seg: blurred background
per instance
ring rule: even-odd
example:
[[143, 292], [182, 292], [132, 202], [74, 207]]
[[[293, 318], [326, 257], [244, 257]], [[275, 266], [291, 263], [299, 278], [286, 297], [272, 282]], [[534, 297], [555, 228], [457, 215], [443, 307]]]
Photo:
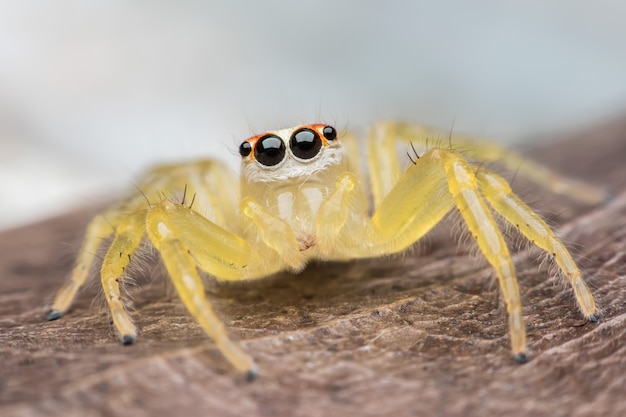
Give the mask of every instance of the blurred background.
[[450, 130], [520, 142], [582, 127], [626, 111], [626, 3], [615, 1], [560, 0], [520, 2], [476, 1], [375, 1], [371, 0], [261, 1], [41, 1], [0, 1], [0, 229], [14, 227], [116, 195], [130, 187], [138, 172], [151, 163], [213, 154], [238, 166], [237, 146], [246, 136], [266, 130], [319, 120], [363, 132], [372, 121], [391, 118], [421, 122]]

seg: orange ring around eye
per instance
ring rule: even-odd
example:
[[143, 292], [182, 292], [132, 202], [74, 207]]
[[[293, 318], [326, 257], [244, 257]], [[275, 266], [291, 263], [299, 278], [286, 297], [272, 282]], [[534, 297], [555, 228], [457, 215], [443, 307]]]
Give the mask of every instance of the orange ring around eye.
[[335, 139], [331, 139], [332, 141], [336, 140], [337, 136], [337, 133], [335, 128], [329, 125], [325, 124], [312, 124], [308, 125], [304, 125], [297, 128], [298, 129], [306, 128], [314, 130], [317, 132], [322, 140], [322, 145], [324, 146], [328, 146], [329, 144], [329, 140], [325, 134], [324, 135], [324, 130], [327, 128], [332, 128], [335, 133]]

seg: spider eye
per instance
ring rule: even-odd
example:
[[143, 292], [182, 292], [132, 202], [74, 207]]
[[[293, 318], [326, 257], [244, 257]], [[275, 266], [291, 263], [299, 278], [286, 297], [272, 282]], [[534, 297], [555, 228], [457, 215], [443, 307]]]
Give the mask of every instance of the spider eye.
[[304, 128], [293, 133], [290, 140], [290, 147], [295, 157], [302, 159], [310, 159], [317, 155], [322, 145], [322, 141], [317, 132], [308, 128]]
[[250, 143], [246, 141], [245, 140], [239, 147], [239, 152], [242, 157], [246, 157], [251, 153], [252, 147]]
[[336, 139], [337, 133], [334, 127], [330, 126], [325, 126], [322, 132], [324, 136], [327, 140], [331, 140], [331, 141]]
[[255, 147], [255, 157], [258, 162], [266, 166], [273, 166], [278, 164], [284, 159], [285, 153], [285, 145], [280, 137], [273, 135], [269, 135], [259, 139]]

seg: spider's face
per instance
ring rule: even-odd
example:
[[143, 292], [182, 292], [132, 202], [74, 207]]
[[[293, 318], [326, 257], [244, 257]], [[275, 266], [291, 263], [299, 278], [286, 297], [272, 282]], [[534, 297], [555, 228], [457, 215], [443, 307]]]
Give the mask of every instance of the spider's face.
[[[323, 202], [335, 188], [340, 175], [348, 170], [347, 156], [337, 137], [337, 132], [333, 127], [322, 124], [312, 124], [268, 132], [249, 138], [240, 145], [239, 151], [242, 157], [241, 174], [241, 200], [249, 198], [259, 204], [271, 214], [284, 220], [290, 227], [303, 250], [316, 244], [316, 220], [318, 211]], [[254, 236], [256, 228], [243, 228], [253, 242], [259, 238]]]
[[340, 166], [344, 163], [344, 156], [343, 149], [339, 143], [336, 130], [331, 126], [320, 124], [312, 124], [272, 132], [268, 132], [249, 138], [240, 145], [239, 152], [242, 157], [242, 176], [245, 182], [249, 183], [290, 182], [303, 178], [310, 179], [317, 174], [322, 174], [332, 168]]

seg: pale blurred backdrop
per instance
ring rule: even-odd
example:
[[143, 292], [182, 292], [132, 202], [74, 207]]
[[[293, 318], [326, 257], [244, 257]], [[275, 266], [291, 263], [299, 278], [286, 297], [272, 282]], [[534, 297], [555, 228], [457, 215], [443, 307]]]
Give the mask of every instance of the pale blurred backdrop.
[[567, 0], [516, 2], [492, 1], [371, 1], [357, 0], [275, 1], [66, 1], [0, 1], [0, 229], [14, 227], [119, 194], [130, 187], [138, 171], [155, 161], [176, 160], [202, 155], [214, 155], [238, 165], [237, 145], [250, 134], [300, 123], [320, 121], [363, 131], [372, 121], [387, 118], [421, 121], [441, 128], [498, 138], [510, 142], [544, 137], [584, 126], [626, 110], [626, 2]]

